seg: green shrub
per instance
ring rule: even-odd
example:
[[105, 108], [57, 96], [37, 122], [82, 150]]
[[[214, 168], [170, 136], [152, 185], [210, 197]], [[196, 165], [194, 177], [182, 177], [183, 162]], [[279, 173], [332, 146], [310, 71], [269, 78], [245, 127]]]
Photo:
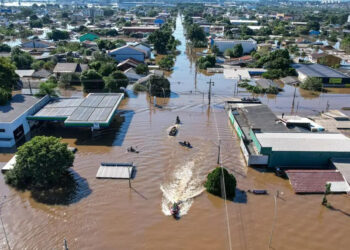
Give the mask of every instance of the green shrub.
[[322, 82], [320, 78], [312, 77], [308, 77], [304, 82], [300, 84], [300, 87], [307, 90], [316, 91], [321, 91], [323, 90], [323, 86]]
[[235, 195], [236, 187], [236, 180], [234, 176], [228, 172], [225, 168], [217, 167], [212, 172], [208, 174], [207, 179], [207, 180], [204, 185], [207, 191], [217, 196], [223, 197], [224, 195], [222, 192], [221, 183], [222, 175], [225, 183], [226, 197], [226, 198], [230, 199], [234, 199]]
[[138, 83], [139, 84], [134, 84], [133, 87], [133, 91], [138, 92], [144, 92], [148, 90], [146, 86], [142, 84]]

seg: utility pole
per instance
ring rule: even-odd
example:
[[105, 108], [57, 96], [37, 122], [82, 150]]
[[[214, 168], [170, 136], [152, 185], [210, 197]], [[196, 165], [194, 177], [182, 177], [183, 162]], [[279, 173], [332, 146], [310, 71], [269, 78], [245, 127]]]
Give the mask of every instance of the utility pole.
[[221, 146], [221, 140], [219, 140], [218, 149], [218, 153], [217, 164], [220, 164], [220, 160]]
[[64, 246], [64, 250], [69, 250], [68, 245], [66, 239], [64, 239], [64, 244], [63, 248]]
[[30, 91], [30, 95], [33, 95], [30, 81], [28, 78], [28, 83]]
[[212, 86], [214, 86], [214, 82], [210, 79], [210, 81], [206, 83], [210, 84], [209, 85], [209, 89], [208, 96], [209, 106], [211, 103], [211, 93], [212, 89], [211, 91]]

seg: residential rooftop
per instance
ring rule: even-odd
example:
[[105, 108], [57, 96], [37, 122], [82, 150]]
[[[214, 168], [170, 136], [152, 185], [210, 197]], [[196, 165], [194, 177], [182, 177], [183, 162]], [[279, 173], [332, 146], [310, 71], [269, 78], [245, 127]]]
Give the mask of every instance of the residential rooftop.
[[298, 71], [299, 71], [305, 75], [312, 77], [332, 78], [348, 78], [350, 77], [346, 75], [329, 67], [323, 65], [317, 64], [293, 64], [292, 67]]

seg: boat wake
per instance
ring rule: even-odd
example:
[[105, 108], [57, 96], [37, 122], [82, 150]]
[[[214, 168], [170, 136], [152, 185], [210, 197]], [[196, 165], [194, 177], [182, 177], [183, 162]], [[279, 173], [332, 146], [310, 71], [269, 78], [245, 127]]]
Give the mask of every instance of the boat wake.
[[195, 161], [190, 161], [184, 165], [177, 167], [171, 176], [169, 182], [160, 186], [160, 188], [163, 194], [162, 201], [162, 211], [165, 215], [170, 216], [171, 214], [170, 209], [169, 209], [174, 202], [180, 202], [180, 211], [179, 215], [180, 217], [187, 214], [193, 202], [194, 198], [200, 195], [204, 191], [203, 182], [195, 172]]

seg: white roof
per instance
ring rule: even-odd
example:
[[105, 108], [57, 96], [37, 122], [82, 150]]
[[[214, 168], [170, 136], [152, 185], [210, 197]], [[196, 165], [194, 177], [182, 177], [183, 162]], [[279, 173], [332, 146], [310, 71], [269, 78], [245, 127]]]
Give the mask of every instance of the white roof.
[[256, 136], [262, 147], [272, 147], [272, 151], [298, 151], [321, 152], [348, 152], [350, 158], [350, 138], [349, 138], [342, 134], [334, 133], [335, 134], [329, 133], [255, 133]]
[[20, 77], [31, 77], [35, 71], [36, 70], [15, 70], [15, 73]]
[[122, 179], [127, 179], [131, 178], [132, 174], [133, 168], [132, 164], [119, 164], [121, 165], [115, 164], [101, 164], [100, 169], [99, 167], [98, 171], [96, 175], [96, 178], [103, 178]]
[[345, 181], [341, 182], [337, 181], [332, 181], [334, 182], [327, 182], [327, 184], [331, 184], [330, 191], [333, 193], [341, 193], [346, 192], [346, 193], [350, 191], [350, 187], [348, 183]]

